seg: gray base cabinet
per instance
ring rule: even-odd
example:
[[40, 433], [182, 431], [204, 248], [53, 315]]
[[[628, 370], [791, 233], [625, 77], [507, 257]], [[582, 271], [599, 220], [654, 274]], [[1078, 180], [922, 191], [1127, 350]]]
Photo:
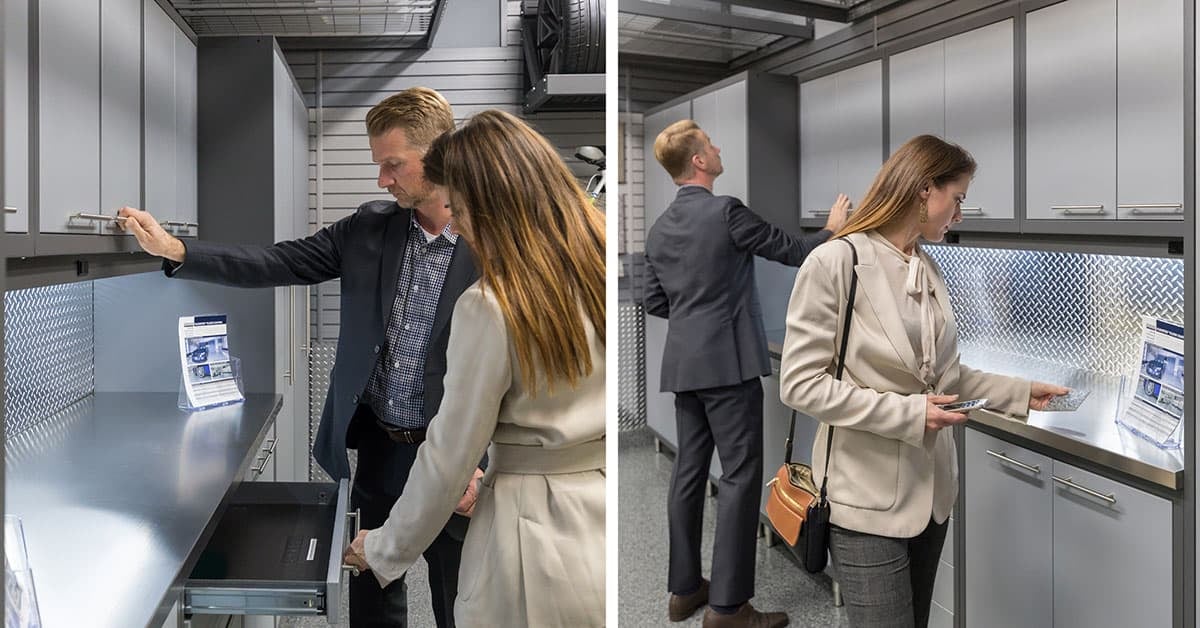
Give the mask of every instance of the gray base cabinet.
[[1053, 626], [1057, 628], [1165, 628], [1172, 625], [1172, 507], [1170, 501], [1033, 452], [973, 429], [966, 429], [965, 565], [965, 626]]
[[1053, 466], [1053, 579], [1055, 628], [1165, 628], [1172, 625], [1172, 540], [1171, 505], [1169, 501], [1055, 460]]

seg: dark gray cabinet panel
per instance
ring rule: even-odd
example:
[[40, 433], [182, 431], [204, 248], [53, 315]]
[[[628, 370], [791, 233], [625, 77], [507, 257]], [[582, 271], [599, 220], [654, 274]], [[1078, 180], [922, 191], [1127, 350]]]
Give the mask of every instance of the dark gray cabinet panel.
[[1118, 118], [1116, 143], [1117, 153], [1117, 214], [1120, 219], [1147, 220], [1183, 220], [1184, 187], [1183, 166], [1184, 144], [1184, 4], [1182, 0], [1121, 0], [1117, 5], [1117, 33], [1116, 89]]
[[71, 218], [79, 212], [98, 212], [100, 199], [100, 6], [98, 0], [40, 0], [38, 22], [39, 67], [38, 72], [38, 191], [41, 233], [99, 233], [98, 222]]
[[1011, 219], [1015, 218], [1014, 185], [1015, 156], [1014, 135], [1014, 49], [1012, 20], [1004, 20], [945, 40], [945, 138], [962, 146], [972, 153], [978, 167], [962, 209], [964, 219]]
[[27, 0], [1, 0], [0, 22], [3, 26], [4, 57], [3, 148], [4, 153], [3, 186], [4, 225], [7, 232], [27, 232], [29, 217], [29, 172], [28, 168], [29, 140], [29, 6]]
[[1051, 459], [971, 429], [967, 429], [965, 453], [965, 556], [961, 568], [965, 569], [965, 607], [956, 611], [964, 614], [966, 626], [1050, 626], [1054, 613], [1052, 557]]
[[1165, 628], [1172, 625], [1172, 538], [1171, 505], [1169, 501], [1054, 460], [1053, 466], [1054, 574], [1054, 628]]
[[176, 41], [175, 25], [154, 0], [144, 0], [144, 37], [145, 59], [144, 77], [145, 189], [144, 209], [150, 212], [161, 222], [176, 219], [176, 205], [178, 201], [176, 176], [178, 155], [176, 147], [175, 45]]
[[[104, 0], [101, 39], [102, 65], [101, 69], [100, 138], [101, 155], [100, 170], [100, 209], [104, 214], [113, 213], [122, 206], [141, 207], [141, 117], [142, 113], [141, 84], [141, 28], [142, 0]], [[112, 233], [108, 225], [102, 225], [102, 231]]]
[[1116, 0], [1070, 0], [1028, 13], [1026, 23], [1026, 173], [1027, 189], [1026, 216], [1031, 219], [1115, 219], [1117, 146], [1116, 77]]

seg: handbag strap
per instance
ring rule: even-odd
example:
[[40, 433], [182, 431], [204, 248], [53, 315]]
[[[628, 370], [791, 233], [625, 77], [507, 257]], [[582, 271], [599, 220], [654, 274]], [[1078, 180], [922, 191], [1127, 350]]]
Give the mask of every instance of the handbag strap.
[[[857, 249], [848, 238], [842, 237], [843, 241], [850, 246], [852, 253], [852, 270], [846, 315], [843, 322], [842, 336], [838, 356], [835, 379], [840, 380], [843, 375], [846, 351], [857, 287], [857, 274], [854, 270], [858, 263]], [[830, 425], [827, 434], [827, 450], [824, 474], [820, 494], [822, 504], [826, 501], [826, 486], [828, 475], [828, 467], [831, 451], [834, 427]], [[784, 464], [791, 463], [794, 430], [796, 421], [796, 410], [792, 409], [790, 415], [790, 424], [786, 441]]]

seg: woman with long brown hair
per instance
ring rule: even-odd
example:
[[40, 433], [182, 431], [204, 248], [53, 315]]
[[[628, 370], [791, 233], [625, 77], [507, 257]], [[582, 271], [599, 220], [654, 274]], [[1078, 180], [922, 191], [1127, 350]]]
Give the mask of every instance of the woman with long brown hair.
[[[958, 494], [955, 443], [950, 427], [965, 422], [967, 415], [938, 407], [955, 401], [988, 398], [988, 407], [1017, 416], [1045, 407], [1054, 396], [1068, 393], [1065, 388], [977, 371], [960, 363], [956, 324], [943, 277], [933, 259], [920, 246], [919, 241], [940, 242], [952, 224], [961, 221], [961, 207], [977, 164], [963, 148], [927, 134], [910, 139], [885, 162], [856, 212], [834, 238], [816, 249], [798, 273], [789, 305], [781, 366], [781, 398], [785, 404], [822, 422], [813, 445], [814, 480], [819, 486], [826, 475], [831, 512], [830, 554], [853, 628], [927, 626], [936, 570], [946, 534], [946, 522]], [[858, 276], [847, 340], [840, 337], [853, 276]], [[842, 379], [834, 378], [839, 347], [846, 346]]]
[[446, 393], [438, 413], [431, 422], [404, 491], [381, 528], [362, 532], [347, 552], [346, 561], [373, 572], [383, 587], [404, 574], [452, 513], [485, 449], [490, 459], [478, 491], [462, 554], [455, 618], [458, 626], [595, 626], [604, 625], [605, 311], [604, 219], [551, 145], [519, 119], [499, 111], [484, 111], [434, 142], [424, 160], [427, 179], [447, 188], [455, 228], [476, 255], [482, 278], [459, 298], [453, 316], [447, 356]]

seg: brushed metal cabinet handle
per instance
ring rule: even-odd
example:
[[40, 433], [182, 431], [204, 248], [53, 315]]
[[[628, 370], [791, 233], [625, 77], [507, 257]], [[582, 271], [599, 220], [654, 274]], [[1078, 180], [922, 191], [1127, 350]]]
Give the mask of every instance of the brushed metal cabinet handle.
[[1105, 501], [1112, 505], [1116, 504], [1116, 497], [1112, 494], [1103, 494], [1074, 482], [1072, 478], [1061, 478], [1052, 474], [1052, 480], [1067, 487], [1084, 493], [1098, 499]]
[[987, 454], [1000, 460], [1005, 463], [1010, 464], [1031, 472], [1036, 475], [1040, 475], [1040, 465], [1030, 465], [1019, 461], [1009, 457], [1003, 451], [997, 452], [989, 449], [985, 451]]
[[1051, 210], [1056, 211], [1061, 211], [1067, 215], [1097, 215], [1107, 213], [1103, 205], [1062, 205], [1060, 206], [1051, 206]]

